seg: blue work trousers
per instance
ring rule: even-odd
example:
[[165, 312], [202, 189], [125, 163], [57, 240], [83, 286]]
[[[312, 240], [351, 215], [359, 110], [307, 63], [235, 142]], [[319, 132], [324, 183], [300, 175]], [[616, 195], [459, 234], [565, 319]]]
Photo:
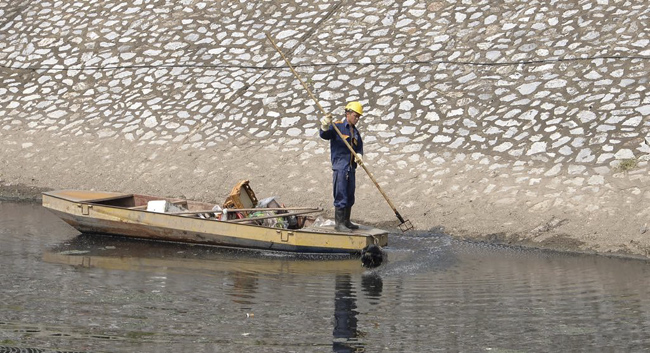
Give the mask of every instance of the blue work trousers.
[[355, 176], [355, 169], [351, 167], [339, 170], [337, 169], [333, 170], [333, 185], [334, 207], [339, 208], [343, 208], [352, 207], [355, 202], [355, 189], [356, 185]]

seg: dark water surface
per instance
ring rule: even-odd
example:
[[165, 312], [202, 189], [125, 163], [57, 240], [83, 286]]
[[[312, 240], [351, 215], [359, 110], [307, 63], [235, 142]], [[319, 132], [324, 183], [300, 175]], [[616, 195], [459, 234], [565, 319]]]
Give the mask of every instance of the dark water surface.
[[38, 205], [2, 202], [0, 208], [0, 353], [21, 347], [25, 351], [140, 352], [330, 352], [406, 352], [461, 351], [465, 352], [642, 351], [650, 348], [650, 263], [640, 261], [509, 248], [456, 241], [444, 235], [392, 235], [387, 250], [389, 263], [373, 271], [363, 270], [357, 258], [315, 258], [128, 240], [115, 237], [82, 236]]

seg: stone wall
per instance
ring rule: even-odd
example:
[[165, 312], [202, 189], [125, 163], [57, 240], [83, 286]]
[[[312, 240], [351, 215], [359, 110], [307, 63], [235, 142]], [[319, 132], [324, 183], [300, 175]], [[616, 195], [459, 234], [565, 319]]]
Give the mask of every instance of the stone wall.
[[[645, 240], [650, 204], [650, 99], [649, 93], [650, 11], [643, 1], [590, 0], [528, 1], [289, 1], [44, 1], [25, 3], [0, 1], [0, 154], [2, 183], [58, 188], [90, 188], [166, 194], [219, 200], [238, 179], [251, 179], [260, 190], [281, 195], [288, 202], [330, 204], [327, 143], [318, 138], [319, 111], [269, 42], [266, 33], [275, 39], [326, 110], [340, 116], [346, 100], [361, 100], [366, 110], [361, 122], [367, 164], [403, 214], [425, 229], [441, 226], [453, 232], [478, 236], [496, 234], [542, 242], [556, 236], [578, 237], [581, 250], [614, 251], [647, 254], [650, 242]], [[375, 224], [393, 216], [370, 181], [361, 177], [356, 217]]]

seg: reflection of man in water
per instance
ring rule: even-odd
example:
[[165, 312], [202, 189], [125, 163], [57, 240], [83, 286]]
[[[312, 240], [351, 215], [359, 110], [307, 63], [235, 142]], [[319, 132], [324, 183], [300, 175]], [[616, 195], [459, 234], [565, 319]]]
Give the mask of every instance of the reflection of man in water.
[[350, 352], [363, 351], [364, 344], [355, 341], [359, 335], [357, 328], [357, 324], [356, 297], [352, 290], [352, 285], [350, 279], [350, 275], [337, 275], [335, 281], [334, 326], [333, 335], [334, 339], [333, 344], [333, 352]]
[[[334, 314], [333, 347], [333, 352], [361, 352], [365, 351], [365, 343], [356, 341], [358, 337], [363, 337], [363, 332], [358, 330], [357, 319], [356, 293], [353, 290], [350, 275], [348, 274], [336, 275], [335, 284], [335, 310]], [[370, 299], [370, 304], [376, 304], [381, 295], [383, 288], [383, 282], [380, 276], [374, 272], [370, 274], [362, 276], [361, 283], [363, 290]]]

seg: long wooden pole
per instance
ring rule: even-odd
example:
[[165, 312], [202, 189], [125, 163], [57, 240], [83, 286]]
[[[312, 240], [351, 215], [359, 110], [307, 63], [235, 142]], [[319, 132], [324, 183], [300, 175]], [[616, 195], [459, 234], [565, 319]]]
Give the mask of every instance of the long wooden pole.
[[[311, 211], [318, 212], [324, 210], [319, 207], [300, 207], [278, 208], [263, 208], [243, 208], [239, 209], [235, 208], [227, 208], [227, 212], [243, 212], [266, 211]], [[221, 210], [207, 210], [189, 211], [167, 212], [168, 214], [181, 215], [186, 215], [205, 213], [223, 213], [223, 209]]]
[[[360, 165], [368, 175], [391, 208], [400, 222], [400, 230], [405, 231], [413, 228], [410, 222], [402, 217], [387, 195], [382, 189], [376, 180], [373, 175], [362, 161]], [[324, 116], [326, 112], [317, 99], [295, 70], [289, 61], [267, 32], [266, 36], [284, 60], [292, 72], [305, 89]], [[337, 133], [355, 158], [356, 161], [357, 155], [352, 146], [347, 141], [336, 125], [332, 123], [332, 125]]]

